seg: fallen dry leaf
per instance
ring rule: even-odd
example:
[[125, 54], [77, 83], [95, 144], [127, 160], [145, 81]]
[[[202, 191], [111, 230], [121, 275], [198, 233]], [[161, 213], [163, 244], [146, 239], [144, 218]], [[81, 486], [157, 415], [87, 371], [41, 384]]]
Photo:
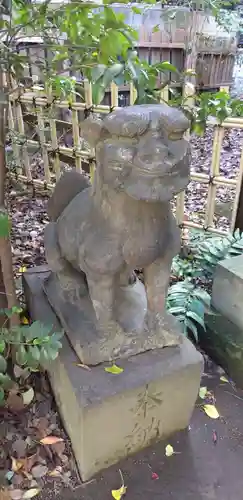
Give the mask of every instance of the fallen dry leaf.
[[52, 450], [59, 456], [63, 455], [63, 454], [65, 450], [65, 445], [64, 441], [59, 442], [55, 443], [52, 446]]
[[63, 438], [55, 436], [50, 435], [45, 437], [40, 440], [40, 443], [44, 445], [52, 445], [61, 442], [63, 442]]
[[174, 450], [172, 446], [169, 444], [168, 444], [165, 449], [165, 455], [168, 457], [172, 456], [174, 454]]
[[23, 468], [27, 471], [25, 472], [30, 472], [31, 470], [38, 461], [40, 457], [38, 451], [36, 453], [30, 456], [25, 458], [24, 460], [24, 464]]
[[214, 444], [217, 444], [218, 439], [217, 434], [218, 433], [214, 430], [212, 433], [212, 440]]
[[217, 419], [219, 418], [219, 414], [215, 406], [211, 404], [202, 405], [205, 412], [209, 417], [213, 419]]
[[11, 497], [8, 489], [5, 488], [3, 489], [0, 488], [0, 500], [11, 500]]
[[20, 500], [22, 499], [23, 491], [24, 490], [16, 489], [12, 489], [14, 490], [10, 490], [10, 495], [12, 500]]
[[12, 392], [10, 391], [6, 401], [6, 405], [9, 409], [10, 410], [16, 412], [21, 411], [25, 408], [22, 397], [18, 394], [16, 392]]
[[12, 451], [16, 453], [18, 458], [22, 458], [25, 457], [26, 453], [26, 451], [27, 445], [25, 440], [21, 439], [17, 439], [12, 445]]
[[11, 467], [11, 468], [14, 473], [17, 473], [23, 466], [23, 462], [20, 460], [18, 460], [13, 457], [11, 457], [12, 462]]
[[26, 325], [30, 324], [29, 323], [29, 319], [28, 321], [27, 317], [23, 316], [22, 318], [21, 316], [21, 324]]
[[112, 497], [116, 500], [121, 500], [122, 497], [126, 494], [127, 488], [127, 487], [123, 485], [117, 490], [113, 490], [111, 491]]
[[74, 364], [78, 367], [82, 368], [88, 371], [91, 371], [91, 368], [87, 365], [80, 363], [78, 363]]
[[38, 488], [32, 488], [28, 490], [27, 490], [23, 493], [22, 498], [24, 500], [28, 500], [36, 496], [40, 493], [41, 490]]
[[35, 479], [38, 479], [44, 477], [48, 472], [48, 467], [44, 465], [38, 464], [32, 468], [31, 473]]
[[25, 406], [28, 406], [33, 400], [35, 395], [34, 391], [32, 387], [30, 387], [26, 392], [22, 393], [22, 395], [23, 401]]
[[152, 476], [151, 476], [153, 480], [158, 480], [159, 478], [158, 474], [156, 472], [152, 472]]
[[220, 379], [220, 381], [225, 383], [229, 383], [229, 381], [225, 376], [221, 376]]
[[47, 474], [52, 477], [59, 477], [61, 475], [62, 471], [62, 467], [58, 466]]
[[123, 372], [124, 370], [124, 369], [120, 367], [115, 364], [113, 364], [113, 365], [109, 367], [105, 367], [105, 371], [109, 373], [115, 374], [119, 374]]
[[199, 394], [199, 396], [201, 399], [205, 399], [207, 392], [207, 387], [200, 387]]
[[21, 266], [19, 269], [19, 273], [23, 273], [26, 272], [27, 268], [25, 266]]

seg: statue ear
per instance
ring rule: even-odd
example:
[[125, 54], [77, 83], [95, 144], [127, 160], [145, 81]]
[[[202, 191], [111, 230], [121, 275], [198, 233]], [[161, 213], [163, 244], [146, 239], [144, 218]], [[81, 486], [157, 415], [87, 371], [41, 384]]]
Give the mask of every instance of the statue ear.
[[99, 140], [101, 136], [101, 134], [103, 127], [103, 121], [96, 115], [91, 114], [91, 115], [84, 120], [81, 124], [81, 136], [89, 143], [91, 147], [95, 147]]

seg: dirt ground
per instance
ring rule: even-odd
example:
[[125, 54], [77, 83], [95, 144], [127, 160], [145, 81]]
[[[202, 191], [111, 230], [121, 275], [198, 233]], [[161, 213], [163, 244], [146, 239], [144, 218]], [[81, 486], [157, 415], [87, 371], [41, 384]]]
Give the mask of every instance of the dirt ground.
[[[233, 385], [221, 382], [219, 373], [213, 373], [204, 377], [201, 385], [206, 386], [212, 391], [216, 399], [216, 405], [221, 417], [217, 420], [210, 419], [200, 408], [196, 407], [188, 430], [176, 434], [170, 439], [129, 458], [105, 471], [92, 482], [72, 488], [59, 489], [59, 493], [55, 493], [55, 487], [44, 489], [40, 500], [107, 500], [112, 497], [111, 490], [120, 488], [120, 469], [124, 478], [124, 482], [127, 487], [126, 499], [135, 500], [243, 500], [243, 391], [236, 390]], [[165, 447], [168, 443], [172, 445], [176, 453], [170, 457], [165, 457]]]

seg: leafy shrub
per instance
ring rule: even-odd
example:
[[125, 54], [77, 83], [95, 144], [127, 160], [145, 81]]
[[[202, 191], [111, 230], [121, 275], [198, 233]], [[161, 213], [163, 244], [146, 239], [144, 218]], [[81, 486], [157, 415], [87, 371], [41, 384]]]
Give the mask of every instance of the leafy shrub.
[[198, 341], [198, 329], [199, 325], [205, 329], [205, 324], [204, 319], [206, 308], [210, 308], [211, 299], [209, 294], [203, 289], [192, 283], [189, 279], [186, 279], [182, 282], [178, 282], [169, 288], [167, 299], [167, 310], [172, 314], [183, 324], [183, 331], [186, 336], [190, 332], [196, 341]]
[[205, 325], [204, 318], [206, 310], [210, 311], [210, 296], [208, 292], [199, 285], [200, 281], [204, 283], [206, 278], [208, 287], [209, 286], [216, 267], [219, 262], [225, 258], [239, 255], [243, 253], [243, 236], [238, 229], [234, 234], [223, 237], [206, 234], [201, 231], [192, 231], [189, 240], [187, 251], [175, 257], [172, 264], [172, 273], [179, 281], [175, 284], [171, 285], [168, 292], [167, 303], [168, 311], [176, 317], [183, 324], [183, 330], [185, 334], [191, 333], [196, 341], [198, 340], [198, 330], [199, 326], [205, 329]]
[[[45, 366], [46, 362], [54, 360], [57, 356], [62, 345], [60, 341], [64, 332], [57, 333], [52, 331], [52, 326], [43, 325], [38, 320], [29, 325], [21, 325], [8, 329], [3, 326], [0, 330], [0, 402], [4, 401], [6, 393], [10, 390], [14, 383], [12, 378], [8, 373], [8, 362], [11, 358], [18, 366], [23, 367], [30, 371], [38, 371], [41, 366]], [[23, 310], [14, 306], [12, 309], [5, 309], [0, 311], [3, 314], [8, 318], [13, 314], [19, 314]]]

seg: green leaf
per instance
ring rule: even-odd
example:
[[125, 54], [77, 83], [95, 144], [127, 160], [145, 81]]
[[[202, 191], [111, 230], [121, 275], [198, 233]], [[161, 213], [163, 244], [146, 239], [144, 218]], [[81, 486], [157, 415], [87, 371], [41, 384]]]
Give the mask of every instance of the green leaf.
[[52, 325], [45, 325], [43, 324], [39, 321], [35, 321], [29, 326], [24, 327], [23, 330], [26, 340], [30, 341], [36, 338], [42, 340], [50, 334], [52, 330]]
[[135, 6], [132, 6], [131, 10], [136, 14], [141, 14], [142, 13], [142, 9], [139, 8]]
[[0, 386], [2, 386], [4, 390], [8, 391], [9, 390], [13, 387], [14, 383], [13, 381], [8, 374], [6, 374], [0, 373]]
[[97, 105], [101, 103], [104, 98], [106, 89], [105, 90], [105, 86], [98, 81], [98, 82], [92, 85], [92, 99], [94, 104]]
[[92, 80], [94, 83], [98, 81], [104, 74], [106, 70], [107, 66], [103, 64], [99, 64], [93, 68], [92, 69], [91, 76], [92, 74]]
[[7, 213], [1, 212], [0, 213], [0, 238], [5, 238], [9, 236], [11, 228], [11, 224]]
[[204, 305], [200, 300], [196, 299], [192, 299], [190, 302], [189, 306], [191, 311], [195, 312], [196, 314], [202, 318], [204, 318], [205, 309]]
[[160, 25], [158, 24], [154, 26], [152, 30], [153, 33], [159, 32], [160, 30]]
[[194, 294], [194, 296], [201, 300], [209, 307], [210, 307], [211, 303], [211, 298], [209, 294], [204, 290], [199, 288], [196, 288]]
[[184, 325], [186, 328], [186, 330], [189, 329], [193, 335], [197, 343], [198, 341], [198, 333], [197, 326], [187, 317], [185, 320]]
[[112, 66], [106, 69], [103, 78], [103, 85], [107, 88], [114, 79], [114, 78], [118, 76], [122, 73], [124, 69], [124, 65], [120, 63], [117, 63]]
[[0, 388], [0, 404], [1, 406], [4, 401], [5, 395], [4, 389], [1, 387]]
[[178, 73], [178, 71], [176, 67], [169, 62], [168, 61], [164, 61], [160, 63], [155, 66], [161, 71], [167, 71], [174, 72]]
[[169, 308], [169, 312], [173, 315], [182, 314], [186, 313], [186, 309], [185, 307], [175, 306], [176, 307], [171, 307]]
[[7, 362], [5, 358], [1, 355], [0, 356], [0, 373], [5, 373], [7, 369]]
[[5, 339], [0, 339], [0, 353], [3, 353], [5, 349], [6, 345], [5, 341], [3, 340]]
[[39, 361], [40, 359], [40, 351], [38, 347], [36, 346], [38, 345], [33, 345], [28, 348], [28, 351], [31, 356], [35, 361]]
[[20, 366], [24, 366], [27, 362], [28, 358], [26, 350], [24, 345], [20, 344], [22, 345], [18, 346], [16, 354], [16, 361]]
[[197, 323], [202, 326], [202, 327], [205, 331], [205, 324], [204, 319], [194, 312], [192, 311], [188, 311], [187, 314], [187, 318], [191, 318], [192, 319]]

